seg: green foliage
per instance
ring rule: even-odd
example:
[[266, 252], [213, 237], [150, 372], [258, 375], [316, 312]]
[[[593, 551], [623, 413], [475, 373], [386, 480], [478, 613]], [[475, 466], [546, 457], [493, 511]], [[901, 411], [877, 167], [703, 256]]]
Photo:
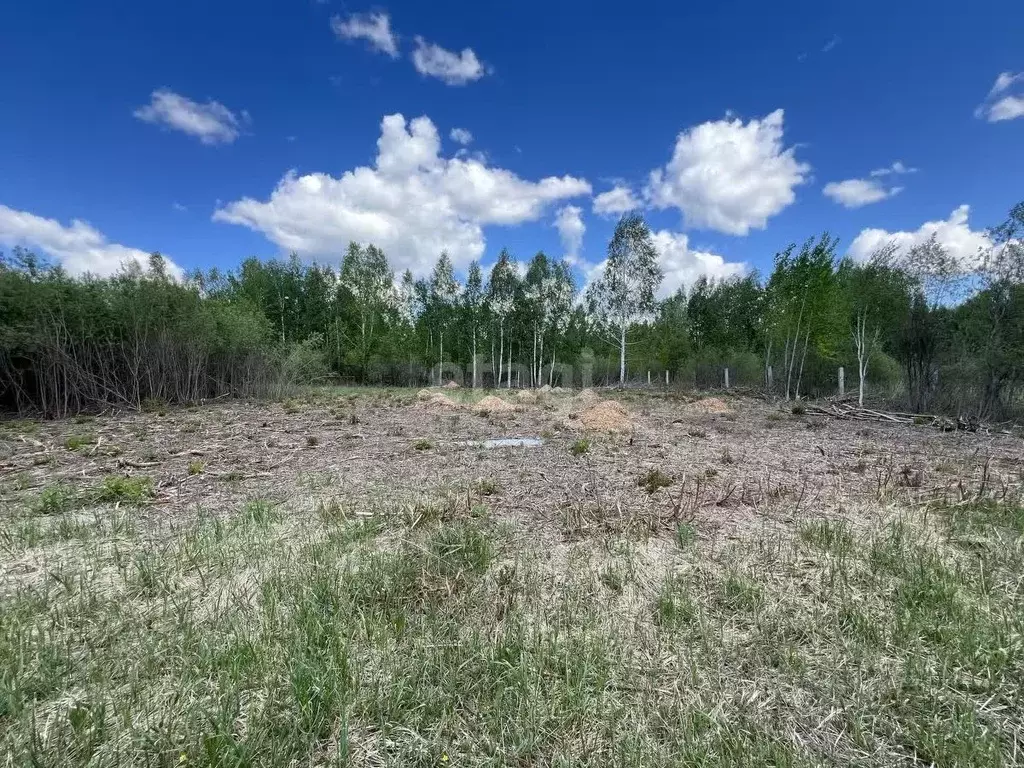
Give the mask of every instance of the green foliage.
[[95, 493], [95, 498], [98, 502], [107, 503], [141, 504], [155, 495], [152, 480], [147, 477], [130, 477], [119, 475], [112, 475], [106, 477]]
[[591, 447], [590, 439], [584, 438], [579, 438], [574, 442], [570, 448], [570, 453], [575, 456], [580, 456], [589, 452]]
[[647, 491], [648, 494], [652, 494], [660, 488], [668, 487], [673, 484], [673, 479], [658, 469], [652, 468], [637, 481], [637, 485]]

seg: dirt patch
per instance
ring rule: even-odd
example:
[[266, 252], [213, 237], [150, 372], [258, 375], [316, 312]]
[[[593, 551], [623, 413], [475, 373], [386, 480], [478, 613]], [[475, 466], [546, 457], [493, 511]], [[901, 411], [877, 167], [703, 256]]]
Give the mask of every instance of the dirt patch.
[[515, 406], [495, 396], [486, 396], [473, 406], [473, 411], [478, 414], [501, 413], [507, 413], [515, 410]]
[[586, 409], [579, 414], [578, 421], [585, 429], [593, 431], [625, 432], [634, 430], [634, 425], [629, 413], [622, 404], [616, 401], [602, 401]]
[[706, 397], [687, 405], [686, 410], [693, 413], [710, 414], [730, 414], [734, 411], [722, 400], [715, 397]]

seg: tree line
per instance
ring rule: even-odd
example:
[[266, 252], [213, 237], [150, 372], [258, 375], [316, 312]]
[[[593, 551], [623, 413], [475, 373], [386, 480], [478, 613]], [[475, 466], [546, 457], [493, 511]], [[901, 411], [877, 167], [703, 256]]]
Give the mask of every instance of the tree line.
[[460, 281], [449, 255], [441, 253], [426, 278], [394, 273], [384, 253], [373, 245], [351, 244], [336, 268], [299, 259], [245, 260], [236, 271], [198, 270], [180, 282], [170, 278], [158, 253], [145, 270], [133, 265], [112, 278], [73, 277], [22, 248], [0, 259], [0, 406], [8, 410], [37, 410], [56, 415], [109, 406], [140, 407], [149, 399], [186, 402], [227, 395], [265, 395], [299, 382], [333, 379], [371, 384], [418, 385], [437, 383], [450, 363], [465, 371], [465, 385], [485, 387], [568, 385], [565, 363], [587, 366], [597, 383], [664, 382], [701, 388], [721, 386], [724, 366], [737, 386], [769, 387], [773, 395], [787, 399], [835, 393], [838, 365], [851, 372], [851, 389], [861, 397], [882, 398], [916, 411], [941, 410], [988, 419], [1017, 414], [1024, 366], [1024, 202], [988, 233], [990, 246], [968, 261], [955, 257], [935, 238], [906, 250], [887, 243], [864, 262], [842, 257], [837, 240], [826, 233], [777, 252], [766, 278], [755, 272], [724, 280], [704, 279], [661, 300], [657, 298], [663, 277], [647, 224], [638, 214], [625, 214], [614, 231], [601, 275], [581, 293], [568, 262], [539, 252], [522, 264], [504, 249], [487, 271], [475, 260]]

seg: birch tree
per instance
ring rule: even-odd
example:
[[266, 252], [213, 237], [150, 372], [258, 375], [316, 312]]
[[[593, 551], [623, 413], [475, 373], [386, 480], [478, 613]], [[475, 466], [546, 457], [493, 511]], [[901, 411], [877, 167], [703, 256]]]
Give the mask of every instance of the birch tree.
[[[506, 327], [514, 311], [518, 280], [512, 258], [506, 249], [502, 249], [498, 259], [491, 270], [486, 293], [486, 306], [497, 327], [498, 346], [497, 351], [498, 366], [496, 384], [500, 383], [503, 371]], [[492, 336], [492, 360], [494, 356], [493, 341]], [[508, 374], [510, 383], [511, 372], [509, 369]], [[508, 349], [511, 353], [511, 341]]]
[[466, 322], [469, 327], [471, 340], [472, 372], [472, 387], [476, 389], [478, 380], [477, 361], [477, 341], [483, 313], [485, 299], [482, 270], [478, 261], [473, 261], [468, 268], [466, 285], [462, 295], [462, 306]]
[[655, 294], [663, 279], [663, 275], [647, 224], [640, 215], [628, 214], [621, 218], [609, 243], [607, 257], [601, 277], [588, 290], [588, 302], [595, 314], [617, 330], [619, 353], [619, 384], [624, 385], [626, 378], [626, 360], [627, 332], [630, 324], [650, 316], [656, 308]]
[[437, 329], [439, 340], [439, 365], [438, 382], [440, 385], [441, 371], [444, 362], [444, 337], [452, 322], [458, 302], [460, 286], [455, 278], [453, 265], [447, 253], [443, 251], [434, 267], [428, 284], [429, 290], [428, 296], [430, 321], [433, 327]]

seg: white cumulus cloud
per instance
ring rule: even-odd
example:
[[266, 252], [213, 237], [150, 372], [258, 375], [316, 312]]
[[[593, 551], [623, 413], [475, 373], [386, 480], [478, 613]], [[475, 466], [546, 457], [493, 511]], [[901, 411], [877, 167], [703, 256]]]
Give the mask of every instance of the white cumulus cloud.
[[[55, 220], [0, 205], [0, 244], [10, 247], [19, 246], [39, 252], [54, 259], [71, 274], [78, 275], [88, 273], [98, 276], [109, 276], [120, 270], [122, 266], [134, 262], [144, 269], [148, 268], [149, 252], [108, 242], [105, 236], [86, 222], [76, 219], [66, 226]], [[169, 259], [165, 259], [168, 273], [179, 280], [183, 275], [182, 270]]]
[[346, 18], [336, 15], [332, 17], [330, 22], [332, 31], [341, 39], [350, 40], [365, 40], [372, 48], [393, 58], [399, 58], [398, 39], [391, 29], [389, 16], [385, 13], [353, 13]]
[[583, 221], [581, 208], [574, 205], [567, 205], [558, 210], [555, 219], [555, 226], [558, 231], [566, 260], [570, 263], [577, 263], [586, 227]]
[[619, 184], [611, 189], [596, 196], [593, 201], [593, 210], [595, 214], [606, 216], [616, 216], [640, 208], [640, 203], [629, 187]]
[[902, 161], [897, 160], [889, 166], [872, 170], [869, 176], [876, 177], [880, 177], [894, 174], [898, 175], [903, 174], [909, 174], [916, 173], [918, 169], [906, 166]]
[[924, 222], [917, 230], [891, 232], [883, 229], [871, 228], [862, 230], [850, 245], [848, 252], [852, 258], [863, 261], [867, 259], [882, 246], [890, 242], [896, 245], [898, 255], [905, 255], [915, 246], [925, 243], [934, 235], [938, 243], [945, 247], [948, 253], [970, 267], [976, 264], [979, 251], [990, 246], [991, 242], [985, 232], [971, 229], [968, 221], [969, 205], [961, 205], [952, 212], [948, 219]]
[[243, 225], [260, 232], [284, 250], [322, 258], [339, 258], [349, 242], [374, 243], [385, 251], [396, 270], [408, 268], [421, 275], [427, 271], [441, 251], [446, 249], [457, 267], [465, 266], [484, 252], [483, 226], [512, 225], [538, 220], [555, 203], [591, 193], [589, 182], [572, 176], [547, 177], [535, 182], [525, 180], [508, 170], [487, 165], [480, 157], [442, 157], [441, 140], [433, 121], [424, 116], [408, 121], [399, 113], [382, 119], [377, 156], [372, 167], [361, 166], [335, 177], [325, 173], [298, 174], [292, 170], [283, 177], [266, 200], [244, 198], [217, 208], [213, 219]]
[[450, 139], [461, 145], [465, 146], [469, 144], [473, 141], [473, 135], [469, 130], [456, 127], [451, 130], [450, 135]]
[[645, 193], [651, 204], [658, 208], [677, 208], [684, 214], [687, 226], [711, 229], [733, 235], [746, 235], [751, 228], [764, 228], [769, 217], [779, 213], [795, 200], [795, 188], [806, 180], [811, 166], [796, 160], [794, 147], [785, 148], [783, 144], [783, 110], [779, 109], [760, 119], [752, 119], [745, 123], [739, 119], [724, 119], [704, 123], [679, 133], [671, 160], [665, 167], [651, 172]]
[[659, 262], [665, 275], [658, 296], [665, 297], [673, 294], [680, 287], [689, 287], [703, 275], [711, 279], [723, 279], [744, 274], [748, 270], [745, 263], [728, 262], [721, 256], [711, 252], [691, 249], [687, 234], [660, 230], [652, 233], [652, 242], [659, 255]]
[[438, 78], [450, 86], [464, 85], [482, 78], [489, 70], [470, 47], [464, 48], [459, 54], [427, 41], [417, 35], [415, 48], [412, 54], [412, 61], [417, 71], [423, 75]]
[[[1016, 73], [1004, 72], [999, 74], [984, 102], [975, 109], [975, 116], [990, 122], [996, 122], [1015, 119], [1024, 116], [1024, 72]], [[1018, 93], [1006, 93], [1016, 88]]]
[[856, 208], [883, 200], [899, 193], [903, 187], [888, 187], [876, 178], [869, 179], [850, 179], [838, 182], [828, 182], [823, 189], [823, 194], [847, 208]]
[[204, 103], [199, 103], [163, 87], [152, 92], [150, 103], [136, 109], [132, 114], [142, 121], [163, 126], [196, 137], [204, 144], [211, 145], [232, 143], [240, 135], [242, 126], [249, 122], [248, 113], [243, 112], [238, 115], [219, 102], [211, 100]]

